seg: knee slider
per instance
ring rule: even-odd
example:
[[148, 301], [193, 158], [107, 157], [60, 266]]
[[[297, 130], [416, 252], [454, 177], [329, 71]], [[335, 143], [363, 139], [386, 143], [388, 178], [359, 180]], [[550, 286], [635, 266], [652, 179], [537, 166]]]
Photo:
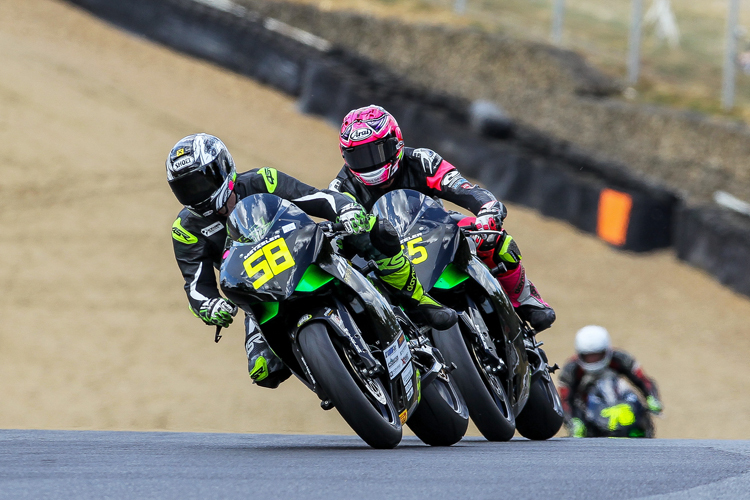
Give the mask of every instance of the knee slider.
[[521, 262], [522, 258], [519, 247], [513, 238], [509, 234], [505, 233], [499, 241], [498, 246], [497, 255], [501, 261], [510, 264], [518, 264]]

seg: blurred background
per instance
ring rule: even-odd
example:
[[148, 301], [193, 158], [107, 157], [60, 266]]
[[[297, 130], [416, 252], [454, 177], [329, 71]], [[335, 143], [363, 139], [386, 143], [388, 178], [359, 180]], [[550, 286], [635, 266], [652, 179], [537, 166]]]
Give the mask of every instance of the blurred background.
[[[721, 107], [722, 75], [727, 45], [727, 26], [732, 0], [705, 0], [698, 2], [686, 0], [354, 0], [292, 0], [326, 9], [354, 9], [380, 16], [403, 18], [418, 22], [441, 23], [471, 27], [487, 32], [520, 39], [537, 41], [577, 51], [598, 68], [621, 80], [637, 92], [627, 92], [626, 97], [645, 103], [661, 104], [713, 114], [722, 114], [746, 120], [750, 117], [750, 31], [750, 3], [739, 1], [736, 19], [737, 73], [736, 106], [729, 111]], [[640, 50], [640, 77], [634, 85], [627, 81], [627, 60], [634, 4], [640, 4], [642, 11], [642, 30]], [[555, 12], [560, 12], [559, 31], [555, 30]]]
[[[341, 167], [336, 126], [300, 112], [294, 98], [220, 67], [190, 57], [121, 30], [61, 0], [0, 1], [0, 125], [4, 150], [0, 184], [0, 286], [3, 290], [0, 305], [0, 428], [25, 428], [261, 432], [351, 433], [335, 412], [322, 412], [314, 395], [293, 379], [274, 392], [253, 386], [247, 374], [241, 325], [233, 325], [219, 344], [213, 344], [213, 332], [188, 311], [181, 278], [172, 253], [170, 227], [180, 208], [166, 182], [163, 163], [171, 147], [184, 135], [204, 131], [221, 137], [242, 171], [269, 165], [324, 188]], [[575, 330], [591, 322], [609, 328], [615, 345], [632, 352], [661, 387], [666, 413], [657, 423], [657, 436], [671, 438], [748, 438], [750, 432], [747, 363], [750, 299], [721, 285], [714, 277], [679, 260], [670, 248], [638, 255], [621, 251], [563, 221], [543, 217], [532, 209], [510, 204], [506, 226], [520, 244], [529, 275], [559, 314], [554, 328], [540, 335], [552, 362], [562, 364], [572, 354]], [[679, 48], [671, 48], [644, 28], [643, 75], [631, 96], [635, 102], [662, 103], [720, 114], [720, 89], [726, 2], [672, 2], [681, 35]], [[340, 7], [415, 22], [448, 23], [543, 43], [550, 40], [551, 8], [547, 1], [466, 1], [466, 14], [455, 14], [453, 1], [366, 0], [311, 2], [326, 13]], [[617, 79], [625, 78], [629, 1], [567, 1], [562, 46], [579, 50], [589, 62]], [[748, 97], [740, 75], [735, 118], [742, 118]], [[691, 153], [697, 169], [711, 158]], [[266, 1], [258, 8], [287, 9], [281, 3]], [[522, 88], [525, 75], [514, 75]]]

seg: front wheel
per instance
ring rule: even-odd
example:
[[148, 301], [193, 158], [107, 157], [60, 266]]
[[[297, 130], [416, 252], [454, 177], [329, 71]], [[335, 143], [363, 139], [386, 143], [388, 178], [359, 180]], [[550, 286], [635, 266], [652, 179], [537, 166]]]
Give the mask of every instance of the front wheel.
[[367, 387], [361, 387], [357, 383], [334, 346], [325, 325], [313, 322], [301, 329], [298, 336], [300, 348], [314, 378], [334, 404], [337, 410], [348, 424], [366, 443], [374, 448], [387, 449], [396, 447], [402, 439], [402, 429], [400, 419], [390, 398], [379, 379], [367, 379]]
[[559, 394], [546, 370], [531, 386], [528, 400], [522, 411], [516, 419], [516, 428], [521, 435], [532, 440], [545, 440], [554, 436], [560, 429], [563, 423], [563, 411]]
[[407, 424], [412, 431], [425, 443], [432, 446], [450, 446], [460, 441], [465, 434], [468, 427], [469, 412], [460, 393], [454, 386], [448, 374], [441, 372], [428, 386], [422, 389], [421, 400], [413, 416], [408, 419]]
[[472, 419], [479, 430], [488, 441], [509, 441], [515, 433], [515, 419], [508, 399], [499, 376], [478, 367], [479, 363], [478, 358], [471, 356], [461, 333], [459, 326], [455, 325], [451, 329], [443, 331], [433, 330], [433, 336], [435, 345], [443, 355], [447, 363], [454, 363], [458, 367], [451, 374], [466, 402]]

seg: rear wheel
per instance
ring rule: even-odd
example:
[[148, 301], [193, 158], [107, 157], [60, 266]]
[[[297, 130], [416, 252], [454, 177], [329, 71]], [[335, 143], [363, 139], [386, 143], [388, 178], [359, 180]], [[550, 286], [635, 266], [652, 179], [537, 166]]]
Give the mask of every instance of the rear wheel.
[[468, 427], [469, 412], [459, 391], [455, 388], [449, 375], [441, 372], [428, 386], [422, 389], [421, 400], [413, 416], [408, 419], [407, 424], [412, 431], [425, 443], [432, 446], [450, 446], [461, 440]]
[[299, 331], [299, 344], [305, 359], [315, 379], [334, 404], [336, 409], [353, 430], [371, 447], [384, 449], [393, 448], [398, 445], [402, 437], [402, 427], [397, 411], [379, 379], [367, 379], [365, 384], [354, 380], [365, 380], [360, 377], [353, 375], [347, 368], [350, 364], [341, 360], [345, 353], [340, 354], [334, 346], [325, 325], [320, 323], [311, 323]]
[[546, 369], [543, 374], [531, 386], [528, 400], [522, 411], [516, 419], [516, 428], [522, 436], [532, 440], [545, 440], [554, 436], [560, 429], [563, 423], [563, 412], [560, 397]]
[[472, 419], [484, 437], [490, 441], [508, 441], [513, 437], [515, 430], [515, 419], [508, 399], [499, 376], [487, 372], [483, 369], [478, 368], [478, 358], [472, 357], [462, 336], [459, 326], [455, 326], [445, 331], [433, 331], [434, 343], [449, 364], [454, 362], [457, 368], [451, 374], [458, 387], [468, 407]]

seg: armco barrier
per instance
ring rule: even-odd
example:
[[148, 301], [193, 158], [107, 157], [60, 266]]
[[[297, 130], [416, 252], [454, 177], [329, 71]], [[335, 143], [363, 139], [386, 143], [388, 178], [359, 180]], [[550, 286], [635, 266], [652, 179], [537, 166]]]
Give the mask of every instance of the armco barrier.
[[315, 40], [273, 20], [263, 18], [226, 0], [69, 0], [115, 24], [187, 53], [212, 61], [298, 97], [300, 110], [322, 116], [336, 125], [351, 108], [373, 103], [381, 104], [396, 115], [409, 144], [435, 149], [467, 175], [481, 180], [502, 199], [532, 207], [545, 215], [569, 221], [581, 230], [593, 233], [616, 247], [633, 251], [645, 251], [671, 245], [673, 215], [680, 201], [675, 195], [630, 174], [624, 166], [598, 162], [558, 141], [530, 129], [515, 125], [504, 139], [484, 137], [474, 132], [470, 124], [469, 102], [450, 96], [438, 95], [416, 88], [373, 62]]
[[732, 211], [714, 206], [701, 206], [697, 207], [683, 207], [678, 213], [674, 240], [678, 257], [716, 276], [721, 283], [745, 295], [750, 295], [750, 218]]

